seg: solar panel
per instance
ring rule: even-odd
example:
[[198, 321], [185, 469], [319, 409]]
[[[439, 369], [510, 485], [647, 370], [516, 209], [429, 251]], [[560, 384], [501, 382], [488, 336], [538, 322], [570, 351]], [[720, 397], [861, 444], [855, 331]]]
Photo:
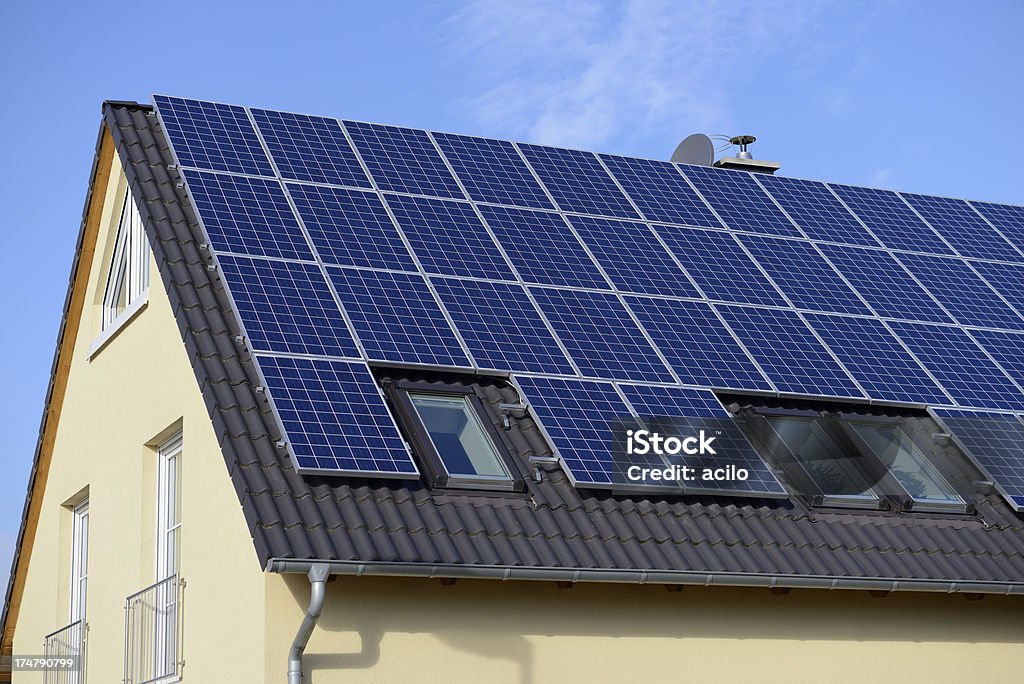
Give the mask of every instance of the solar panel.
[[697, 465], [699, 471], [704, 467], [721, 468], [729, 465], [748, 471], [747, 479], [719, 483], [696, 479], [683, 484], [684, 491], [699, 493], [737, 494], [747, 496], [786, 497], [786, 491], [712, 392], [706, 390], [622, 384], [620, 389], [650, 431], [658, 431], [661, 425], [697, 435], [701, 429], [715, 433], [713, 447], [717, 453], [703, 458], [686, 457], [683, 462]]
[[571, 216], [568, 220], [589, 248], [616, 287], [621, 290], [641, 293], [700, 298], [701, 295], [669, 253], [660, 243], [646, 224], [594, 217]]
[[914, 212], [895, 192], [875, 189], [835, 184], [828, 184], [882, 242], [885, 246], [896, 249], [944, 254], [953, 254], [952, 249], [923, 221]]
[[926, 404], [950, 404], [949, 398], [891, 332], [879, 320], [829, 315], [806, 314], [807, 321], [832, 350], [871, 399]]
[[186, 167], [257, 175], [274, 176], [273, 170], [256, 133], [243, 107], [156, 95], [154, 100], [165, 131], [180, 164]]
[[824, 183], [765, 174], [757, 178], [760, 182], [810, 239], [876, 247], [882, 245], [836, 197]]
[[444, 306], [451, 316], [480, 368], [556, 374], [576, 374], [557, 342], [532, 303], [522, 285], [443, 278], [435, 278], [432, 282]]
[[1014, 409], [1024, 407], [1024, 395], [969, 336], [965, 331], [956, 328], [919, 323], [891, 322], [890, 326], [896, 334], [938, 381], [943, 388], [962, 406], [999, 409], [1006, 408]]
[[560, 215], [553, 213], [480, 205], [479, 209], [517, 270], [525, 281], [543, 284], [609, 289], [609, 284], [588, 254]]
[[871, 315], [871, 311], [820, 254], [807, 242], [769, 238], [747, 235], [739, 239], [797, 308], [829, 312]]
[[257, 355], [256, 360], [266, 382], [267, 392], [282, 421], [289, 449], [299, 470], [320, 474], [326, 473], [392, 478], [417, 479], [418, 471], [397, 429], [389, 411], [369, 371], [362, 362], [292, 358]]
[[1008, 305], [963, 261], [959, 259], [910, 254], [901, 254], [897, 257], [935, 297], [961, 324], [1010, 329], [1024, 329], [1024, 320]]
[[606, 155], [598, 155], [647, 219], [660, 222], [718, 228], [724, 227], [707, 205], [679, 172], [678, 167], [670, 162]]
[[515, 280], [515, 277], [494, 241], [470, 204], [440, 199], [387, 195], [386, 200], [424, 269], [427, 273], [472, 277]]
[[379, 188], [397, 192], [461, 199], [464, 195], [427, 133], [421, 130], [346, 121], [343, 125], [350, 135], [357, 151], [362, 158]]
[[1024, 254], [1018, 251], [963, 200], [902, 193], [905, 200], [943, 237], [963, 256], [1010, 261], [1024, 261]]
[[553, 205], [511, 142], [434, 132], [433, 136], [471, 198], [476, 201], [543, 209], [554, 209]]
[[753, 260], [743, 250], [731, 233], [660, 225], [655, 229], [703, 292], [709, 299], [730, 302], [783, 306], [788, 306], [787, 303]]
[[593, 381], [527, 376], [517, 376], [516, 380], [526, 401], [564, 463], [574, 484], [581, 486], [609, 486], [613, 483], [615, 467], [612, 462], [611, 451], [616, 421], [626, 424], [634, 420], [630, 410], [612, 384]]
[[978, 412], [949, 409], [933, 409], [932, 413], [958, 445], [996, 486], [1004, 497], [1016, 511], [1024, 511], [1024, 425], [1016, 415]]
[[398, 270], [416, 271], [417, 267], [377, 193], [339, 188], [288, 183], [286, 187], [321, 259], [329, 264]]
[[692, 183], [731, 229], [782, 236], [801, 237], [801, 233], [748, 173], [695, 166], [683, 166], [683, 170]]
[[220, 255], [218, 263], [253, 350], [328, 356], [360, 356], [340, 309], [319, 266], [305, 263], [275, 261]]
[[640, 219], [640, 217], [606, 171], [602, 167], [593, 153], [527, 144], [520, 144], [519, 148], [560, 208], [566, 211], [622, 218]]
[[281, 177], [294, 180], [367, 188], [371, 185], [349, 144], [338, 121], [333, 119], [268, 110], [252, 109], [252, 115], [265, 142]]
[[541, 288], [531, 288], [531, 292], [570, 354], [585, 376], [617, 379], [674, 382], [673, 378], [618, 298], [610, 294], [584, 291]]
[[684, 384], [699, 385], [727, 389], [769, 391], [773, 389], [742, 347], [708, 304], [701, 302], [631, 296], [626, 298], [627, 305], [635, 314]]
[[1006, 300], [1020, 314], [1024, 314], [1024, 266], [1020, 265], [975, 261], [969, 263], [990, 286]]
[[1003, 369], [1008, 375], [1020, 385], [1024, 386], [1024, 334], [1011, 332], [980, 330], [970, 330], [969, 333], [974, 339]]
[[730, 306], [717, 306], [718, 311], [780, 392], [840, 397], [862, 397], [863, 393], [802, 320], [793, 311]]
[[931, 296], [903, 267], [892, 255], [884, 251], [823, 244], [816, 245], [840, 273], [844, 276], [879, 315], [884, 317], [932, 322], [953, 323], [952, 319]]
[[423, 278], [419, 275], [329, 267], [328, 274], [338, 293], [369, 359], [447, 367], [472, 367], [457, 338]]
[[1020, 206], [997, 204], [973, 201], [969, 203], [975, 208], [1002, 233], [1004, 237], [1019, 249], [1024, 251], [1024, 207]]
[[298, 224], [279, 182], [272, 180], [186, 170], [184, 174], [190, 195], [210, 239], [213, 250], [259, 256], [313, 260], [313, 253]]

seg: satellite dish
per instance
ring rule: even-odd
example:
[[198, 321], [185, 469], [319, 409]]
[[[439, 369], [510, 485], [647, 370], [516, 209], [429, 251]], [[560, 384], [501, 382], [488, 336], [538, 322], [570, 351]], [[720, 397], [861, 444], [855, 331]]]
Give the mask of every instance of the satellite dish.
[[707, 135], [696, 133], [686, 137], [676, 148], [671, 157], [671, 162], [686, 164], [706, 166], [711, 166], [714, 162], [714, 146], [711, 140]]

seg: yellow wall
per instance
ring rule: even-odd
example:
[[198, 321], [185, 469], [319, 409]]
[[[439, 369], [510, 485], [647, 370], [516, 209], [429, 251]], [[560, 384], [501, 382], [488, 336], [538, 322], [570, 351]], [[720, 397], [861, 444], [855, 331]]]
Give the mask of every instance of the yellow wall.
[[[124, 604], [127, 596], [155, 582], [154, 537], [155, 453], [148, 444], [177, 423], [183, 426], [181, 575], [188, 581], [184, 596], [184, 680], [195, 682], [261, 682], [263, 664], [251, 657], [227, 659], [221, 649], [249, 654], [263, 649], [263, 576], [183, 344], [154, 263], [147, 307], [90, 360], [87, 352], [99, 332], [99, 309], [113, 234], [127, 186], [116, 156], [105, 201], [98, 244], [91, 269], [81, 330], [76, 344], [14, 641], [14, 654], [41, 654], [44, 635], [69, 623], [70, 512], [62, 505], [87, 486], [90, 500], [88, 615], [89, 630], [88, 681], [94, 684], [122, 681], [124, 650]], [[15, 673], [14, 682], [41, 682], [40, 673]]]

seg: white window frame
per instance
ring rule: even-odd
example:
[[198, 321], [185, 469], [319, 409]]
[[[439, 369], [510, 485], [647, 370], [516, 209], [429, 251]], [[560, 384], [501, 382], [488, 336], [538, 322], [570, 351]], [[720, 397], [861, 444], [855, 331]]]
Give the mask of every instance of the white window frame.
[[158, 582], [178, 572], [179, 562], [181, 519], [181, 495], [180, 491], [181, 473], [182, 433], [178, 433], [159, 446], [157, 450], [158, 469], [157, 476], [156, 567], [154, 579]]
[[80, 620], [84, 622], [87, 604], [88, 568], [89, 514], [89, 500], [85, 499], [73, 507], [71, 570], [70, 614], [69, 624]]

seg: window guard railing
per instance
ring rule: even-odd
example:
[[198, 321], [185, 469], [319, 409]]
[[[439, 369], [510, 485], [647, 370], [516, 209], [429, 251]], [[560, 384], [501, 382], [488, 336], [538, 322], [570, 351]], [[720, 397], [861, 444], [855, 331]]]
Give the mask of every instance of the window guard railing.
[[172, 681], [180, 676], [183, 663], [181, 656], [182, 634], [182, 599], [185, 582], [176, 573], [128, 597], [125, 608], [125, 641], [124, 684], [147, 684], [157, 682]]
[[[48, 661], [54, 661], [58, 664], [43, 670], [43, 684], [84, 684], [87, 626], [84, 620], [80, 619], [44, 637], [43, 656]], [[66, 667], [65, 662], [70, 659], [74, 660], [72, 667]]]

